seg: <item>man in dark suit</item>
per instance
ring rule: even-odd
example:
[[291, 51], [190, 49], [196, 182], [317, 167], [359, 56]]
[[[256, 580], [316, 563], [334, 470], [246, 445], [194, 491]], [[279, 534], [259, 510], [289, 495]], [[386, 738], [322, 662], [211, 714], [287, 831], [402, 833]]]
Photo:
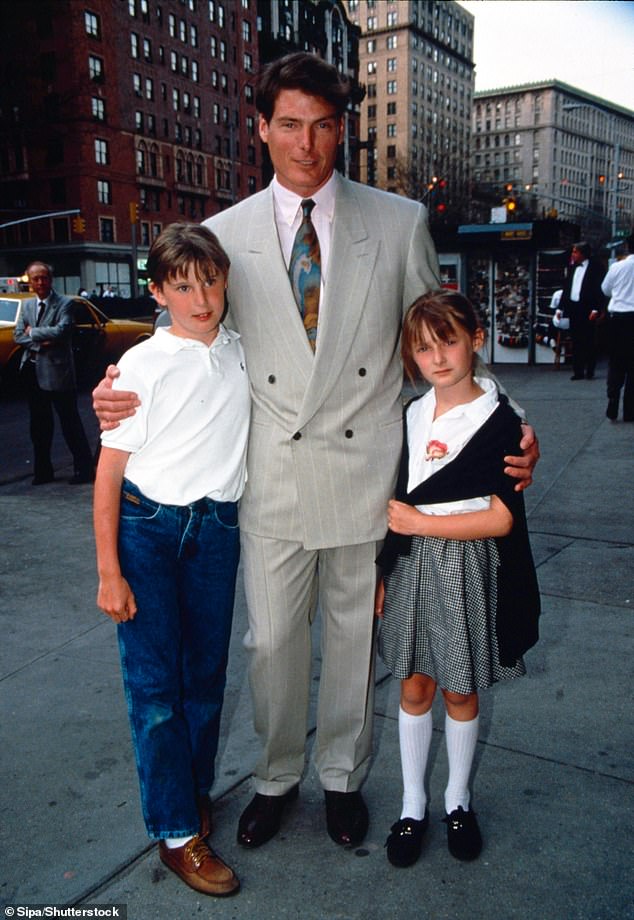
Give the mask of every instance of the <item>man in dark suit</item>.
[[53, 408], [59, 417], [64, 438], [73, 456], [74, 474], [68, 482], [75, 484], [91, 482], [95, 475], [92, 455], [77, 407], [74, 365], [72, 351], [73, 308], [71, 299], [57, 294], [52, 287], [52, 269], [44, 263], [37, 261], [30, 264], [25, 271], [36, 297], [24, 301], [14, 333], [14, 340], [25, 348], [19, 369], [27, 393], [30, 416], [30, 433], [34, 451], [34, 471], [33, 484], [37, 485], [53, 481], [54, 473], [50, 455], [54, 428]]
[[604, 309], [606, 301], [601, 289], [601, 284], [605, 275], [605, 269], [599, 260], [592, 258], [589, 243], [580, 242], [573, 245], [571, 256], [571, 265], [559, 305], [565, 315], [569, 317], [572, 346], [573, 375], [570, 380], [593, 379], [596, 365], [596, 322]]

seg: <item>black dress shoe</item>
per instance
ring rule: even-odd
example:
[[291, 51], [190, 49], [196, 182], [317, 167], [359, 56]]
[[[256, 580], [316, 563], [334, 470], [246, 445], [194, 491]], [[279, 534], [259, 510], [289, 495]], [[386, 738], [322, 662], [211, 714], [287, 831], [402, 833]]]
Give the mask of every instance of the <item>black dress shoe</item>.
[[584, 379], [583, 375], [573, 374], [570, 378], [571, 381], [583, 380]]
[[281, 796], [273, 796], [256, 793], [253, 798], [240, 817], [237, 836], [238, 844], [248, 848], [257, 848], [274, 837], [279, 830], [283, 812], [287, 804], [297, 798], [299, 788], [297, 784]]
[[608, 405], [606, 411], [606, 417], [611, 420], [616, 420], [618, 416], [618, 400], [612, 400], [612, 399], [608, 401]]
[[326, 813], [328, 834], [335, 843], [344, 846], [355, 846], [361, 843], [367, 833], [369, 821], [368, 811], [360, 791], [349, 792], [325, 791]]
[[95, 477], [93, 472], [92, 471], [85, 473], [75, 473], [68, 481], [69, 484], [83, 484], [92, 483]]
[[475, 815], [471, 810], [466, 811], [460, 806], [443, 819], [447, 826], [447, 838], [449, 851], [455, 858], [464, 861], [475, 860], [480, 854], [482, 847], [482, 839]]
[[427, 810], [422, 820], [417, 820], [407, 817], [401, 819], [392, 825], [390, 833], [386, 841], [387, 857], [391, 864], [398, 867], [407, 867], [414, 864], [418, 859], [421, 852], [423, 837], [429, 823], [429, 815]]
[[49, 483], [54, 481], [54, 476], [51, 472], [51, 474], [39, 475], [35, 475], [32, 480], [32, 485], [39, 485]]

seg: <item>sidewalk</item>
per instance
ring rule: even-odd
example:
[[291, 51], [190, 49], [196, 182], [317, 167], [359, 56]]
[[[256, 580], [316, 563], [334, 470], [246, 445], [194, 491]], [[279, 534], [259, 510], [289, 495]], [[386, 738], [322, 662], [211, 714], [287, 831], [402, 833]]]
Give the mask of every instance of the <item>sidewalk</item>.
[[364, 791], [372, 819], [368, 837], [360, 849], [339, 850], [326, 835], [322, 794], [311, 765], [279, 836], [259, 850], [247, 851], [235, 844], [236, 821], [253, 793], [249, 775], [259, 750], [252, 730], [245, 653], [241, 644], [246, 617], [241, 585], [238, 593], [215, 798], [213, 844], [238, 872], [243, 890], [230, 900], [207, 898], [189, 889], [163, 867], [143, 828], [113, 625], [96, 609], [90, 486], [70, 488], [62, 481], [33, 489], [28, 478], [6, 475], [0, 485], [3, 554], [0, 583], [3, 637], [0, 667], [3, 784], [0, 796], [0, 881], [3, 905], [126, 904], [128, 920], [183, 920], [204, 915], [222, 920], [389, 920], [399, 917], [421, 920], [627, 920], [633, 918], [632, 821], [634, 768], [631, 695], [634, 588], [634, 425], [605, 419], [605, 366], [594, 381], [570, 382], [568, 368], [505, 366], [494, 369], [538, 430], [542, 454], [535, 483], [525, 495], [542, 596], [541, 641], [526, 657], [528, 677], [484, 692], [473, 796], [485, 843], [481, 858], [473, 864], [459, 864], [447, 853], [442, 803], [446, 772], [442, 712], [436, 703], [431, 782], [431, 824], [422, 859], [410, 870], [390, 867], [382, 847], [391, 823], [399, 817], [401, 787], [397, 729], [398, 685], [379, 669], [375, 726], [375, 761]]

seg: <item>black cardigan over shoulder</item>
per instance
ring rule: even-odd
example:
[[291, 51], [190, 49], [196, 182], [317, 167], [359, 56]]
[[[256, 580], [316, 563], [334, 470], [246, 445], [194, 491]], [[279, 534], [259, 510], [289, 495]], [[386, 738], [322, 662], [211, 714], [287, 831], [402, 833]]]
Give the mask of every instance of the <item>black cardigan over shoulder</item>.
[[[538, 585], [528, 534], [523, 494], [514, 490], [515, 481], [505, 474], [503, 456], [520, 454], [521, 422], [501, 394], [498, 407], [464, 447], [456, 458], [407, 493], [409, 461], [406, 413], [404, 417], [403, 448], [395, 496], [398, 500], [411, 505], [448, 502], [495, 494], [503, 501], [513, 516], [514, 524], [510, 535], [496, 539], [500, 558], [496, 623], [500, 665], [510, 666], [537, 642], [540, 605]], [[386, 574], [390, 572], [398, 555], [409, 555], [411, 538], [388, 531], [382, 552], [376, 560]]]

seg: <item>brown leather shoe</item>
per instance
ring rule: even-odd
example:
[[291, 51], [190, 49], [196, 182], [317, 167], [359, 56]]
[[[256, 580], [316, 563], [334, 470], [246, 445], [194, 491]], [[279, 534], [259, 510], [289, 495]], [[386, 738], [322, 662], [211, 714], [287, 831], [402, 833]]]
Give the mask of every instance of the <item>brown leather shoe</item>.
[[227, 896], [236, 893], [240, 887], [240, 883], [232, 869], [223, 862], [208, 846], [200, 836], [196, 834], [185, 846], [169, 849], [164, 840], [159, 840], [159, 854], [161, 861], [190, 887], [202, 893], [217, 896]]

